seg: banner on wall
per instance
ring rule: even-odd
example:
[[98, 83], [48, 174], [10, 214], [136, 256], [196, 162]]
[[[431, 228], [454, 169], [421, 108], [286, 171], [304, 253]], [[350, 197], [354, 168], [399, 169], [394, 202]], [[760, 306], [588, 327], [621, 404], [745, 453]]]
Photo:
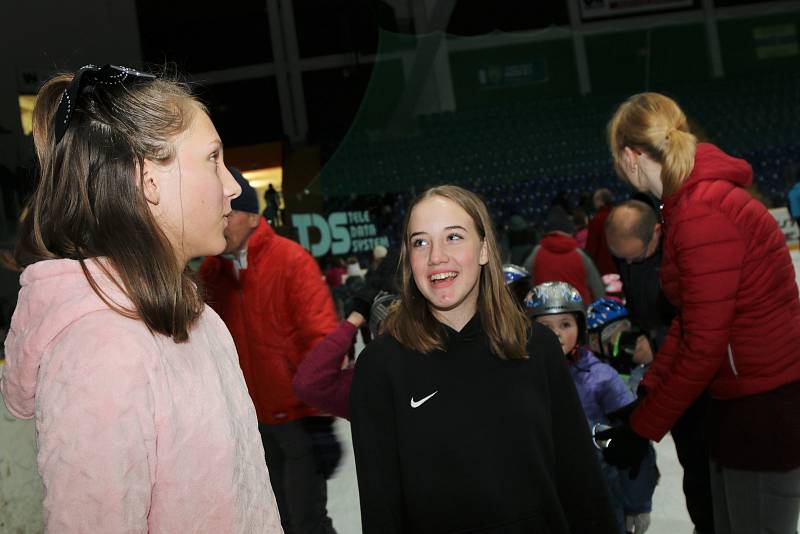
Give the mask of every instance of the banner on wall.
[[759, 60], [794, 56], [798, 55], [799, 50], [798, 46], [797, 29], [795, 24], [779, 24], [781, 25], [760, 26], [753, 29], [753, 33], [756, 56]]
[[601, 18], [612, 17], [623, 15], [640, 14], [652, 11], [674, 9], [688, 8], [693, 7], [693, 0], [572, 0], [578, 2], [580, 7], [581, 16], [584, 21]]
[[546, 60], [542, 58], [535, 58], [528, 61], [507, 63], [508, 64], [484, 64], [478, 68], [478, 80], [480, 88], [487, 89], [515, 87], [548, 82], [548, 68]]
[[[320, 257], [330, 253], [335, 256], [371, 252], [376, 245], [382, 245], [389, 248], [389, 238], [378, 234], [378, 230], [368, 211], [358, 211], [336, 212], [330, 213], [327, 217], [318, 213], [301, 213], [292, 215], [292, 224], [297, 230], [299, 243], [315, 257]], [[319, 234], [319, 240], [312, 242], [312, 229], [316, 229]]]

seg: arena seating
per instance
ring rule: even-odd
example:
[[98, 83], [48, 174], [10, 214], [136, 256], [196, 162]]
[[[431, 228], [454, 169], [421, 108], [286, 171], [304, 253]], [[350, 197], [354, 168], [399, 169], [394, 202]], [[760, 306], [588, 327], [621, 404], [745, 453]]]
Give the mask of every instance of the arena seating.
[[[456, 183], [478, 191], [485, 199], [498, 226], [504, 224], [515, 213], [530, 221], [541, 222], [555, 194], [564, 191], [575, 203], [581, 194], [606, 186], [621, 197], [628, 195], [627, 187], [615, 177], [605, 139], [605, 126], [615, 107], [628, 95], [610, 94], [519, 102], [419, 116], [412, 134], [359, 130], [357, 123], [324, 167], [320, 175], [328, 209], [345, 209], [355, 197], [394, 193], [392, 230], [398, 225], [406, 204], [414, 193], [434, 184]], [[756, 187], [768, 204], [783, 205], [785, 192], [800, 176], [800, 129], [796, 126], [800, 111], [800, 74], [743, 79], [727, 79], [658, 89], [676, 98], [685, 110], [700, 138], [712, 141], [731, 153], [746, 159], [753, 165]]]

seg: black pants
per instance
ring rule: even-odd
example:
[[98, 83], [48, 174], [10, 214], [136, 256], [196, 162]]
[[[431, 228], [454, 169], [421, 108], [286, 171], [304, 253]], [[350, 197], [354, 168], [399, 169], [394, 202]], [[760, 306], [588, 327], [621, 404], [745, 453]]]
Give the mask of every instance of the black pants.
[[318, 470], [311, 439], [302, 419], [281, 424], [258, 424], [264, 446], [267, 466], [285, 534], [335, 534], [331, 519], [327, 516], [327, 482]]
[[675, 445], [678, 459], [684, 471], [683, 486], [688, 513], [699, 534], [714, 534], [714, 518], [709, 467], [709, 459], [708, 444], [705, 431], [705, 423], [708, 399], [708, 395], [705, 391], [686, 411], [673, 427], [671, 432]]

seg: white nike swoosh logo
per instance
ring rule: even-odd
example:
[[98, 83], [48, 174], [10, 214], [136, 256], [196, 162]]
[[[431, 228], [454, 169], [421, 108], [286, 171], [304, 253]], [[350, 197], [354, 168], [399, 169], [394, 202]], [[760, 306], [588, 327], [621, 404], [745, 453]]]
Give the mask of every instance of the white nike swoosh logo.
[[439, 392], [437, 391], [439, 390], [435, 391], [429, 395], [419, 400], [420, 401], [415, 401], [412, 395], [411, 399], [410, 404], [412, 408], [417, 408], [433, 397], [435, 395]]

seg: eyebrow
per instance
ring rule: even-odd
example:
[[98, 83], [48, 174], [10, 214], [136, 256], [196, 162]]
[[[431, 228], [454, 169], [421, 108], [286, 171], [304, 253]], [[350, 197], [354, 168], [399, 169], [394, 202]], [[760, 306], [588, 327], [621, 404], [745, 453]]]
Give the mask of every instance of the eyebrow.
[[224, 149], [224, 146], [221, 140], [217, 139], [215, 139], [208, 144], [211, 145], [217, 145], [220, 150]]
[[[462, 230], [467, 233], [467, 229], [465, 227], [458, 225], [453, 225], [445, 227], [445, 230], [449, 230], [458, 229]], [[418, 235], [426, 235], [429, 233], [427, 232], [418, 231], [411, 234], [410, 234], [409, 238], [412, 238]]]

